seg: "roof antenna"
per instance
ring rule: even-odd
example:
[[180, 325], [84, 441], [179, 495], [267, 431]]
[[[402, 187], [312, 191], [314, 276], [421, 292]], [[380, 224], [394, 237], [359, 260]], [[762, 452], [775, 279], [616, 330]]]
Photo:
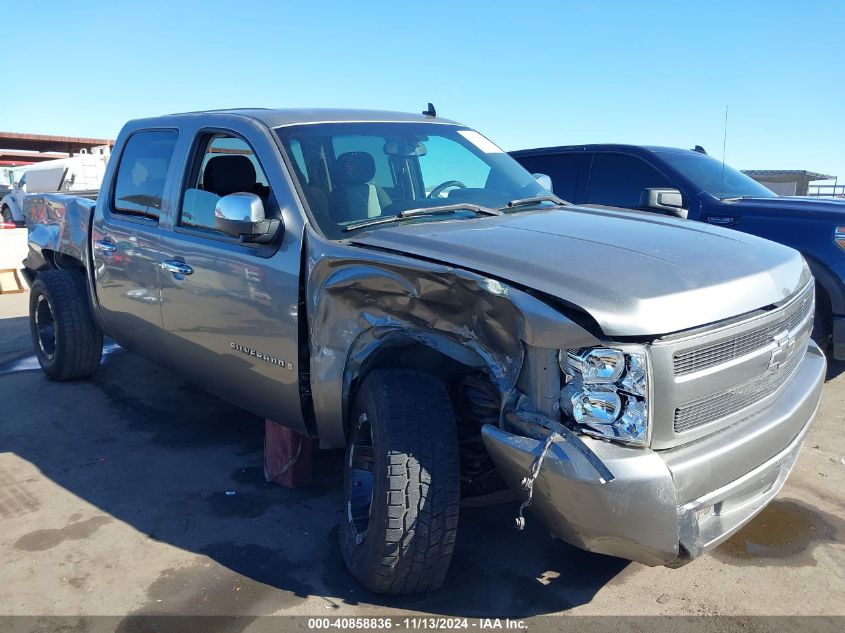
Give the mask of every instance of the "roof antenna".
[[434, 105], [430, 102], [429, 101], [427, 108], [427, 109], [422, 112], [423, 115], [432, 117], [436, 117], [437, 115]]
[[705, 149], [700, 145], [695, 145], [693, 151], [706, 155], [707, 155], [707, 153]]
[[722, 163], [721, 175], [720, 184], [720, 194], [719, 199], [722, 200], [723, 198], [724, 180], [725, 164], [726, 142], [727, 134], [728, 112], [730, 106], [726, 105], [725, 113], [724, 128], [723, 140]]

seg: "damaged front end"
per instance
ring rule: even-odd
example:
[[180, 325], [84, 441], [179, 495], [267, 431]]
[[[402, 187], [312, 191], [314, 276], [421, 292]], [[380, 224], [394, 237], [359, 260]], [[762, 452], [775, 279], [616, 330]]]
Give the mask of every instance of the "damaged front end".
[[[479, 447], [466, 462], [485, 459], [522, 502], [516, 527], [524, 525], [522, 511], [529, 507], [554, 534], [579, 548], [653, 565], [679, 565], [717, 546], [757, 514], [780, 489], [793, 466], [819, 402], [825, 367], [824, 357], [809, 339], [813, 308], [811, 291], [801, 290], [767, 310], [678, 336], [657, 337], [646, 343], [606, 341], [591, 318], [529, 289], [446, 263], [366, 243], [329, 241], [309, 232], [304, 310], [307, 314], [310, 400], [321, 447], [339, 447], [345, 443], [348, 406], [363, 375], [376, 368], [402, 366], [438, 373], [451, 393], [459, 424], [461, 445]], [[725, 363], [690, 372], [674, 359], [724, 346], [757, 332], [779, 331], [787, 326], [789, 337], [760, 338], [760, 347]]]
[[504, 413], [501, 426], [485, 425], [481, 432], [486, 449], [510, 488], [520, 494], [522, 501], [516, 523], [518, 529], [524, 524], [523, 512], [528, 506], [556, 536], [580, 548], [655, 565], [664, 564], [677, 558], [679, 551], [675, 490], [670, 472], [658, 455], [643, 448], [649, 437], [648, 405], [650, 385], [645, 350], [623, 351], [599, 346], [560, 351], [527, 347], [524, 367], [519, 384], [524, 391]]
[[[666, 564], [678, 557], [678, 537], [675, 492], [670, 471], [655, 453], [644, 455], [642, 450], [582, 438], [560, 425], [543, 440], [486, 425], [482, 430], [485, 447], [511, 489], [532, 492], [530, 499], [533, 510], [553, 533], [569, 543], [586, 550], [617, 556], [651, 565]], [[518, 418], [514, 428], [529, 423], [538, 424], [533, 416], [514, 414]], [[545, 450], [541, 468], [532, 469]], [[536, 480], [527, 479], [536, 474]]]
[[[639, 348], [625, 345], [561, 351], [559, 365], [552, 350], [527, 349], [521, 385], [526, 389], [513, 407], [505, 411], [501, 426], [485, 425], [482, 430], [484, 446], [509, 486], [524, 498], [516, 526], [521, 528], [522, 510], [529, 505], [555, 535], [582, 549], [654, 565], [679, 566], [717, 547], [760, 512], [779, 493], [794, 465], [819, 405], [826, 367], [824, 356], [809, 338], [812, 322], [812, 292], [804, 289], [768, 314], [682, 338], [668, 337]], [[786, 323], [790, 345], [782, 344], [783, 335], [721, 368], [706, 355], [701, 358], [715, 367], [696, 373], [675, 361], [690, 349], [708, 351], [755, 332], [779, 329]], [[545, 392], [528, 390], [540, 375], [547, 376]], [[695, 406], [700, 426], [690, 429], [690, 406]], [[674, 405], [685, 400], [694, 388], [699, 398], [690, 405]], [[736, 379], [739, 371], [745, 371], [747, 379]], [[668, 409], [675, 417], [661, 416]]]

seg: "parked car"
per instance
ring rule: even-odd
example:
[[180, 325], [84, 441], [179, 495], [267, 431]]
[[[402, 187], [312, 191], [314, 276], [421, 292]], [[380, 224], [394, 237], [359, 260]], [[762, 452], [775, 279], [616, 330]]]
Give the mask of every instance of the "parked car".
[[700, 146], [695, 150], [627, 145], [582, 145], [529, 149], [511, 153], [529, 171], [541, 172], [550, 176], [555, 193], [576, 204], [606, 205], [681, 217], [734, 229], [785, 244], [800, 251], [807, 261], [816, 279], [816, 312], [813, 338], [836, 359], [845, 361], [845, 201], [817, 198], [781, 197], [743, 173], [706, 154]]
[[819, 404], [826, 360], [811, 338], [815, 283], [800, 253], [767, 240], [670, 218], [574, 207], [561, 202], [490, 140], [464, 125], [435, 116], [372, 111], [259, 109], [203, 112], [132, 121], [121, 131], [97, 201], [57, 194], [28, 197], [30, 318], [35, 353], [46, 375], [57, 380], [83, 379], [98, 370], [104, 336], [226, 400], [313, 437], [322, 448], [346, 447], [340, 546], [347, 567], [369, 590], [406, 594], [440, 587], [453, 554], [462, 496], [490, 497], [507, 484], [560, 537], [581, 548], [656, 565], [677, 566], [717, 546], [753, 517], [777, 494], [791, 470]]
[[41, 162], [26, 168], [18, 182], [14, 183], [12, 189], [0, 198], [0, 212], [4, 221], [21, 224], [24, 220], [24, 198], [27, 193], [68, 192], [82, 193], [99, 190], [101, 184], [109, 154], [109, 147], [103, 147], [96, 153], [87, 153], [65, 158]]

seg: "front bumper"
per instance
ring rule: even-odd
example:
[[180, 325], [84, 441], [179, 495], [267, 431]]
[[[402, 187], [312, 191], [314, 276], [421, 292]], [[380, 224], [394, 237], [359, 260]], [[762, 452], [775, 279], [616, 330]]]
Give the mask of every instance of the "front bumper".
[[[793, 467], [819, 404], [826, 367], [824, 354], [811, 342], [803, 362], [770, 405], [739, 423], [686, 445], [660, 451], [631, 448], [590, 438], [558, 439], [551, 445], [534, 485], [532, 508], [555, 534], [568, 542], [583, 549], [655, 565], [679, 565], [719, 545], [749, 521], [779, 492]], [[490, 424], [481, 429], [485, 446], [511, 489], [521, 491], [521, 483], [544, 442], [506, 432]], [[571, 442], [584, 442], [616, 478], [602, 484], [594, 467]]]

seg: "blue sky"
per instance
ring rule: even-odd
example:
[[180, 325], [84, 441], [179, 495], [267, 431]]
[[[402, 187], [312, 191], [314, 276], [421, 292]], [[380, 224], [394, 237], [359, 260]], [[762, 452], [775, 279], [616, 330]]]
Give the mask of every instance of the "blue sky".
[[4, 35], [7, 74], [0, 105], [0, 130], [114, 138], [126, 119], [186, 110], [243, 106], [340, 106], [419, 111], [431, 100], [441, 114], [475, 127], [506, 149], [571, 143], [624, 142], [690, 147], [701, 143], [712, 155], [721, 156], [725, 105], [730, 105], [726, 160], [735, 167], [808, 169], [845, 177], [845, 30], [845, 2], [823, 0], [805, 4], [792, 1], [622, 2], [498, 2], [422, 1], [292, 2], [149, 0], [130, 2], [74, 2], [43, 0], [17, 4]]

